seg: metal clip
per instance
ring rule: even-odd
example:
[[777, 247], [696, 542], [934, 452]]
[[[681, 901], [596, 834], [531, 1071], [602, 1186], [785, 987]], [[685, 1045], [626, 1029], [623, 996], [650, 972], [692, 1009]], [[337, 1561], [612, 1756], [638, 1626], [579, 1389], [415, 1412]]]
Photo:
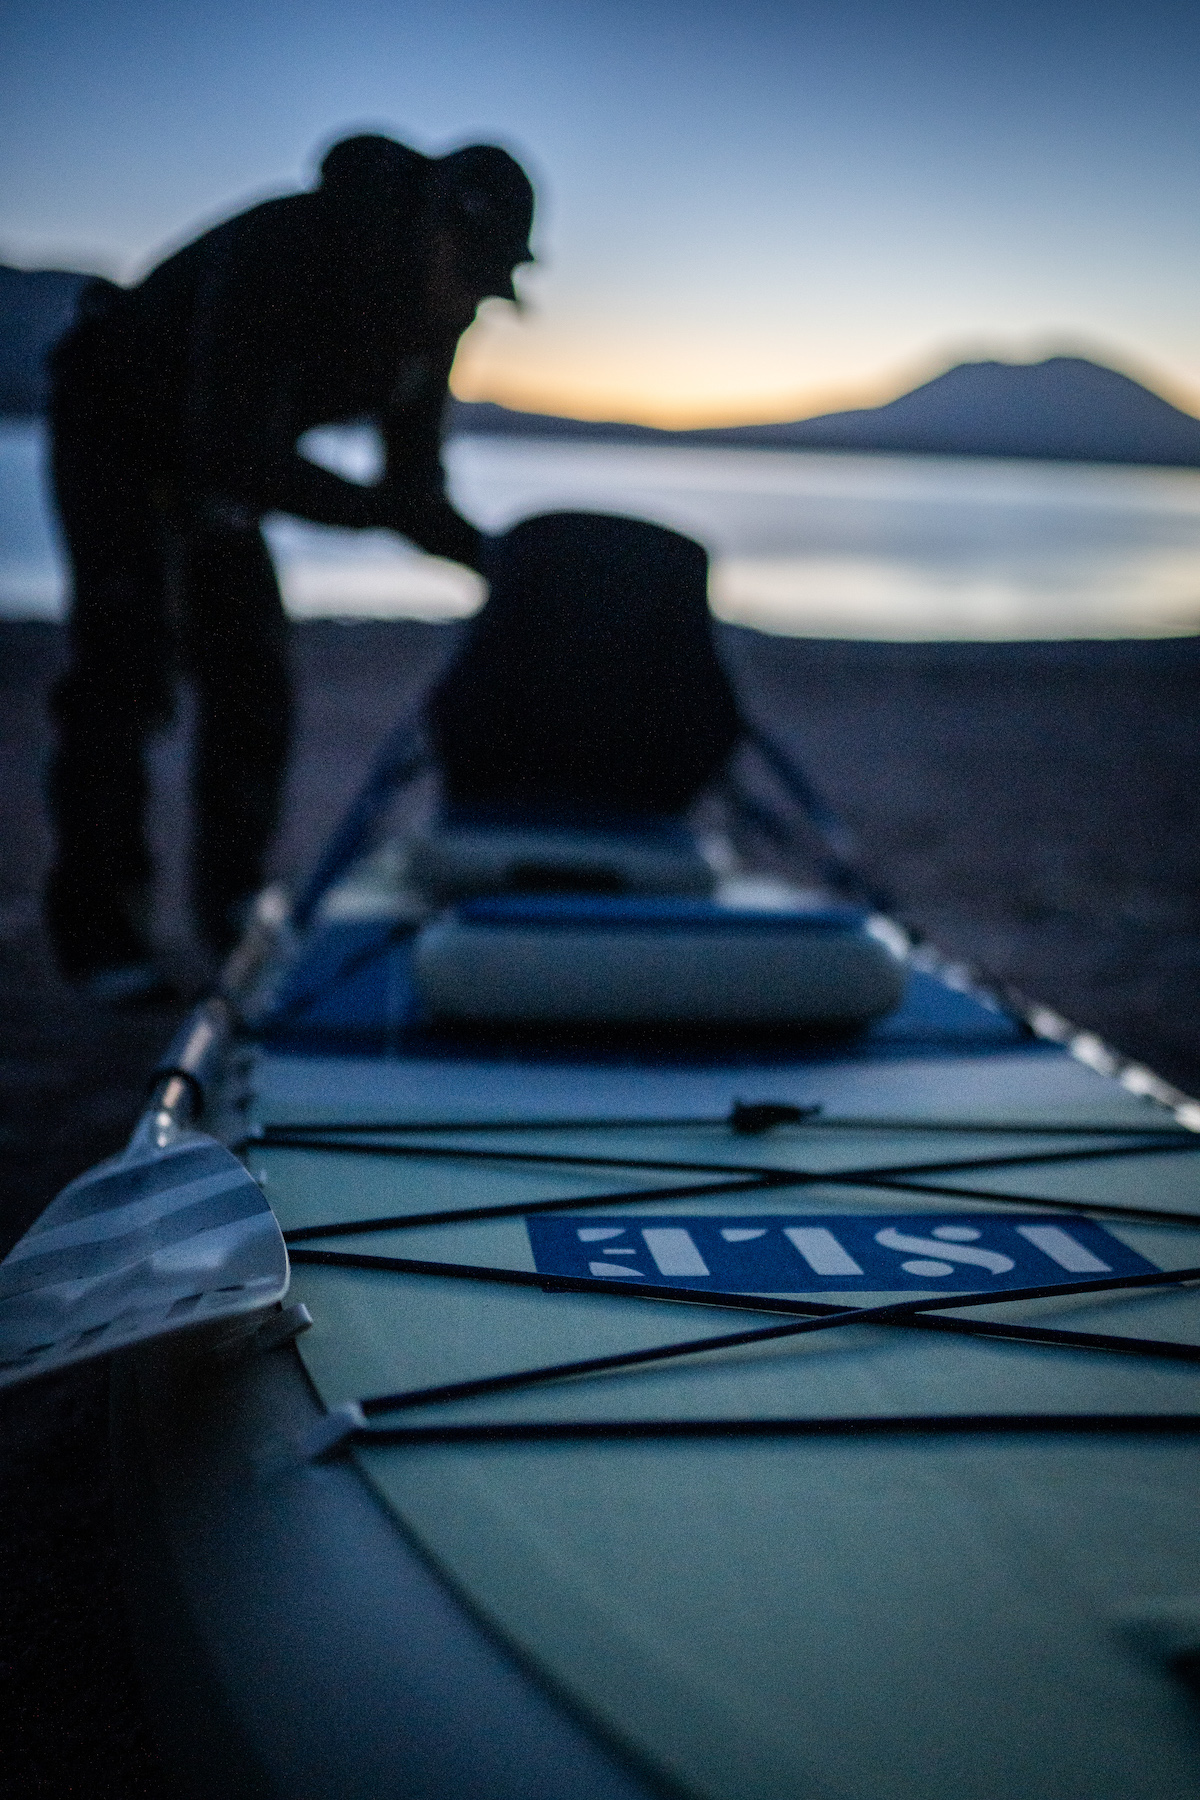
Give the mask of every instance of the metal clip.
[[307, 1307], [301, 1302], [286, 1307], [268, 1317], [259, 1327], [254, 1338], [254, 1348], [263, 1351], [273, 1350], [289, 1342], [312, 1327], [314, 1321]]
[[310, 1461], [324, 1461], [342, 1453], [355, 1435], [366, 1427], [366, 1419], [361, 1407], [356, 1401], [349, 1401], [332, 1408], [302, 1442], [301, 1449], [304, 1459]]

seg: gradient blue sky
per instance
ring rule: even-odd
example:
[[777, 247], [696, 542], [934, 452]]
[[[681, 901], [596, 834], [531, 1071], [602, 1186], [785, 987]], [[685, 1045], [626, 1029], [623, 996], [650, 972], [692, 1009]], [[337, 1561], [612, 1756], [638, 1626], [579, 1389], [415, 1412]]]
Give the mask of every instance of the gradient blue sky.
[[1054, 347], [1082, 348], [1148, 379], [1178, 403], [1200, 413], [1200, 5], [998, 0], [993, 4], [738, 0], [338, 0], [193, 0], [5, 0], [0, 38], [0, 256], [23, 265], [88, 266], [131, 277], [203, 222], [308, 179], [314, 147], [345, 127], [383, 126], [429, 150], [484, 137], [522, 152], [539, 186], [539, 267], [525, 276], [526, 316], [494, 302], [464, 344], [454, 382], [461, 394], [572, 413], [674, 423], [791, 416], [885, 398], [960, 354], [1036, 355]]

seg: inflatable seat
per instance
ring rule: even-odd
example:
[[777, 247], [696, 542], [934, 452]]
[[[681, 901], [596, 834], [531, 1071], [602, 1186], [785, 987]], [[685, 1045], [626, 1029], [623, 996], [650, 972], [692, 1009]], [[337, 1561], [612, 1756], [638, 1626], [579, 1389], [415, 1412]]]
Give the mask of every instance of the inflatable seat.
[[774, 1027], [862, 1025], [899, 1005], [907, 983], [904, 957], [863, 912], [849, 908], [749, 910], [702, 899], [623, 898], [594, 895], [530, 895], [471, 900], [440, 915], [417, 934], [412, 974], [427, 1013], [443, 1021], [542, 1025], [560, 1023], [604, 1025], [667, 1024]]

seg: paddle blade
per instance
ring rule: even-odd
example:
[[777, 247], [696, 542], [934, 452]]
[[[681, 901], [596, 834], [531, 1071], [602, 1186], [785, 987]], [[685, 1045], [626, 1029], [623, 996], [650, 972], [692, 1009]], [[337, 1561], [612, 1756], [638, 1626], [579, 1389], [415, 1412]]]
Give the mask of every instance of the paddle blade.
[[289, 1281], [288, 1258], [279, 1227], [258, 1185], [229, 1150], [201, 1133], [184, 1130], [163, 1147], [140, 1145], [94, 1168], [68, 1185], [0, 1264], [0, 1387], [142, 1341], [258, 1310], [281, 1300]]

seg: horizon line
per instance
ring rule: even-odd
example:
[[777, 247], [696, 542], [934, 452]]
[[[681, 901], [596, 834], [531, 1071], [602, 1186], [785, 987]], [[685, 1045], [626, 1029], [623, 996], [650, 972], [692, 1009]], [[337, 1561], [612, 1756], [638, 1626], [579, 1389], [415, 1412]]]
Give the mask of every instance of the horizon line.
[[1188, 391], [1169, 377], [1147, 367], [1136, 355], [1126, 356], [1095, 345], [1046, 338], [1029, 354], [1006, 353], [992, 341], [962, 343], [960, 350], [926, 354], [909, 362], [907, 376], [850, 392], [840, 387], [815, 400], [810, 390], [805, 399], [795, 398], [791, 411], [773, 407], [769, 414], [755, 410], [755, 417], [725, 408], [683, 412], [675, 407], [600, 410], [595, 403], [572, 396], [568, 389], [561, 404], [549, 402], [544, 394], [518, 399], [519, 388], [498, 389], [494, 382], [485, 383], [488, 391], [460, 392], [452, 378], [451, 391], [454, 399], [465, 404], [493, 404], [509, 411], [582, 423], [641, 427], [670, 433], [797, 424], [841, 413], [875, 410], [911, 393], [954, 368], [973, 363], [994, 362], [1014, 366], [1032, 366], [1059, 358], [1084, 360], [1130, 379], [1179, 411], [1200, 422], [1200, 390]]

